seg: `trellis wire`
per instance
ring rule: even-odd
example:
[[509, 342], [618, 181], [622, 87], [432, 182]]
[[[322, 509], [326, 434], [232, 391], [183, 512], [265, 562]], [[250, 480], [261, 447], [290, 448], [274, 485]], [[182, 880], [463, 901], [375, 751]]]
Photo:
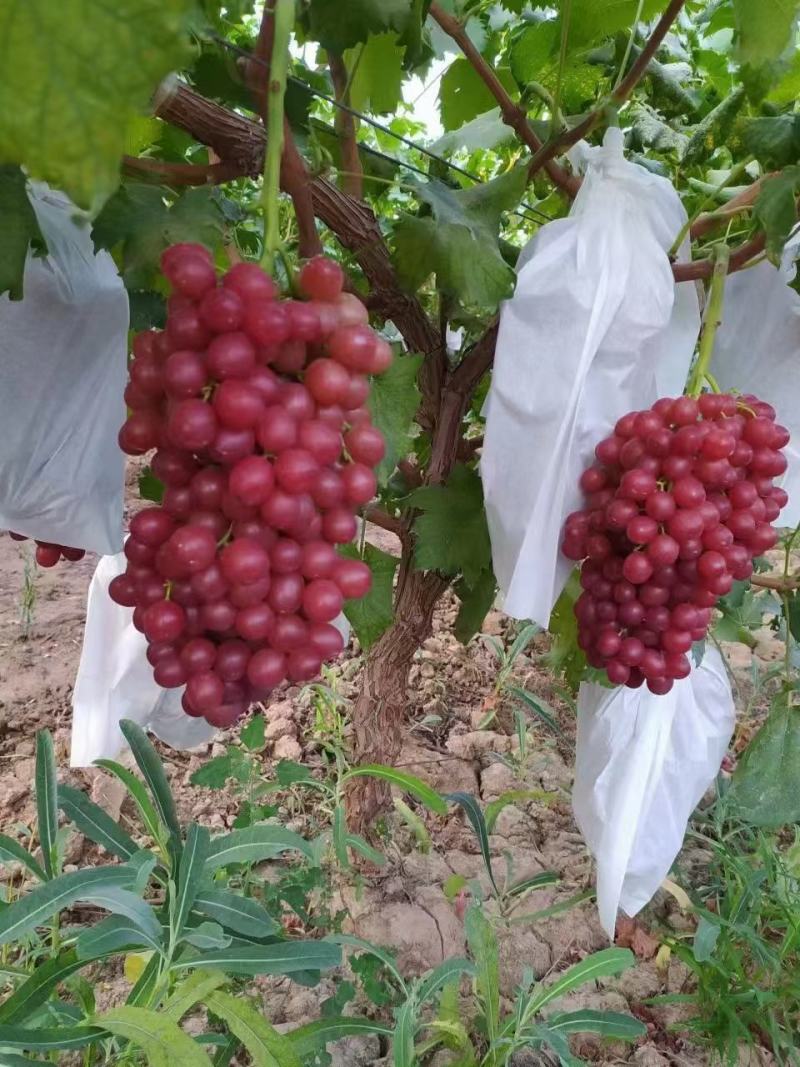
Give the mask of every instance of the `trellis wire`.
[[[289, 75], [287, 80], [314, 96], [349, 114], [454, 172], [462, 175], [479, 184], [485, 184], [484, 180], [477, 175], [458, 165], [451, 162], [424, 146], [417, 143], [387, 126], [329, 95], [315, 88], [296, 76]], [[230, 51], [249, 61], [268, 68], [269, 64], [262, 58], [215, 33], [210, 35], [213, 40]], [[366, 145], [358, 144], [360, 150], [384, 160], [396, 166], [410, 170], [428, 179], [431, 176], [419, 168]], [[552, 221], [552, 217], [532, 205], [522, 202], [521, 206], [526, 211], [511, 211], [508, 213], [532, 221], [525, 212], [530, 212], [546, 221]], [[338, 136], [336, 131], [326, 131]]]

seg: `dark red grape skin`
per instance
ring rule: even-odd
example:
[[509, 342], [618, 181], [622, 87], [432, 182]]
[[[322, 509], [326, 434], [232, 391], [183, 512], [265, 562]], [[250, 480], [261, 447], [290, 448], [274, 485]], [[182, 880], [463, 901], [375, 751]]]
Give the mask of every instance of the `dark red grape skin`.
[[[772, 482], [785, 471], [786, 461], [780, 451], [788, 441], [788, 432], [775, 424], [775, 410], [755, 398], [708, 394], [698, 398], [659, 399], [649, 411], [629, 413], [617, 420], [613, 434], [595, 446], [596, 463], [581, 474], [584, 508], [568, 516], [564, 527], [563, 553], [580, 564], [583, 593], [575, 603], [579, 643], [591, 665], [605, 668], [611, 682], [638, 688], [644, 680], [653, 694], [662, 695], [691, 670], [686, 651], [706, 634], [715, 601], [752, 572], [752, 558], [774, 546], [778, 537], [772, 526], [787, 498]], [[637, 646], [626, 643], [639, 641], [646, 652], [635, 664]]]

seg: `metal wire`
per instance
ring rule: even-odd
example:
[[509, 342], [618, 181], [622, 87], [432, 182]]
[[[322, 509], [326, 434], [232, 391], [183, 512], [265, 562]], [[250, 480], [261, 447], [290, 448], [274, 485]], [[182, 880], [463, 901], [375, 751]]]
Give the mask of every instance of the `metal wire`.
[[[311, 95], [325, 101], [334, 107], [358, 119], [454, 172], [462, 175], [479, 184], [485, 184], [484, 180], [477, 175], [437, 154], [430, 149], [413, 141], [374, 119], [314, 87], [296, 76], [289, 75], [287, 80], [300, 87]], [[267, 68], [270, 63], [215, 33], [210, 35], [217, 43], [251, 62]], [[366, 145], [358, 144], [359, 150], [380, 158], [397, 166], [405, 168], [430, 179], [430, 175], [419, 168]], [[533, 206], [522, 201], [521, 206], [525, 211], [509, 211], [510, 214], [532, 221], [552, 221], [552, 217]], [[526, 211], [540, 218], [532, 219]], [[335, 136], [339, 135], [334, 131], [326, 130]]]

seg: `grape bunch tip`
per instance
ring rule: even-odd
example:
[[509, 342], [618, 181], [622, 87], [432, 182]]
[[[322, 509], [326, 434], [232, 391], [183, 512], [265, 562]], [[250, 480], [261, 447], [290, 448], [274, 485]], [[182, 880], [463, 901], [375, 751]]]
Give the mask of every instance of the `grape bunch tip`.
[[[77, 562], [85, 556], [85, 549], [67, 546], [35, 539], [36, 550], [34, 556], [37, 565], [43, 568], [51, 568], [56, 566], [62, 559], [69, 562]], [[28, 540], [28, 536], [9, 530], [9, 535], [14, 541], [23, 542]]]
[[125, 398], [130, 413], [118, 436], [121, 450], [138, 457], [155, 449], [150, 468], [165, 486], [162, 502], [132, 517], [125, 546], [126, 570], [109, 584], [113, 601], [133, 609], [133, 623], [145, 636], [156, 683], [167, 688], [184, 687], [183, 711], [219, 727], [233, 725], [253, 700], [263, 699], [281, 681], [303, 682], [317, 675], [323, 662], [341, 653], [344, 639], [333, 624], [346, 600], [366, 596], [372, 581], [366, 563], [341, 556], [336, 549], [357, 535], [357, 513], [376, 493], [375, 467], [383, 458], [386, 443], [368, 413], [369, 377], [386, 371], [392, 360], [392, 347], [369, 327], [366, 309], [356, 297], [343, 291], [344, 275], [338, 263], [319, 255], [299, 271], [298, 284], [304, 300], [280, 299], [274, 281], [255, 263], [237, 263], [220, 278], [204, 246], [182, 243], [165, 250], [160, 264], [172, 290], [165, 329], [136, 335]]
[[616, 422], [613, 433], [596, 445], [594, 462], [579, 478], [585, 506], [565, 519], [562, 554], [580, 564], [581, 593], [573, 607], [578, 621], [578, 642], [591, 666], [604, 670], [611, 683], [636, 688], [645, 683], [654, 694], [667, 694], [676, 680], [687, 677], [691, 669], [688, 655], [694, 642], [705, 639], [717, 599], [729, 592], [735, 580], [746, 580], [753, 572], [753, 559], [776, 545], [779, 536], [772, 525], [787, 502], [787, 492], [773, 484], [788, 465], [782, 450], [789, 441], [789, 431], [775, 422], [775, 409], [755, 397], [708, 393], [696, 399], [688, 396], [659, 399], [649, 410], [628, 413]]

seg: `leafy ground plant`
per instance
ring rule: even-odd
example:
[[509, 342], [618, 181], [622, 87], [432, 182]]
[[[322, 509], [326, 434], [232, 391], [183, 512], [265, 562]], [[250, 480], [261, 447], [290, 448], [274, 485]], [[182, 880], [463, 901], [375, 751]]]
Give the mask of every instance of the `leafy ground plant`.
[[[0, 1055], [5, 1063], [28, 1062], [20, 1054], [57, 1055], [63, 1050], [80, 1050], [85, 1065], [134, 1061], [133, 1045], [153, 1067], [180, 1062], [196, 1067], [227, 1064], [242, 1045], [256, 1062], [294, 1067], [334, 1038], [371, 1030], [369, 1020], [328, 1018], [281, 1036], [241, 990], [242, 979], [277, 973], [311, 985], [340, 962], [340, 947], [330, 940], [289, 938], [264, 905], [227, 887], [229, 869], [294, 852], [313, 864], [318, 862], [314, 847], [302, 837], [276, 824], [263, 823], [214, 837], [196, 822], [182, 827], [159, 756], [139, 727], [127, 721], [122, 727], [143, 779], [112, 762], [104, 765], [124, 781], [138, 808], [144, 845], [79, 790], [57, 783], [52, 741], [46, 731], [37, 735], [36, 784], [41, 861], [11, 837], [0, 835], [0, 860], [21, 863], [37, 884], [0, 910], [0, 941], [7, 963], [2, 976], [13, 988], [0, 1007]], [[136, 962], [126, 973], [137, 975], [124, 1005], [106, 1011], [97, 1009], [92, 985], [81, 972], [109, 966], [122, 957]], [[108, 865], [61, 873], [65, 833], [59, 826], [59, 808], [68, 821], [115, 859]], [[214, 1023], [214, 1029], [192, 1038], [178, 1025], [185, 1014], [202, 1008]], [[109, 914], [89, 923], [75, 922], [87, 908]]]
[[673, 950], [692, 972], [694, 992], [669, 999], [685, 1002], [695, 1010], [688, 1027], [725, 1065], [740, 1062], [741, 1046], [768, 1048], [780, 1064], [800, 1064], [798, 1029], [800, 1025], [800, 836], [797, 831], [773, 834], [749, 827], [731, 812], [731, 806], [723, 796], [707, 819], [701, 820], [693, 836], [712, 851], [709, 866], [699, 885], [685, 885], [698, 919], [695, 933], [688, 939], [672, 939]]
[[[633, 954], [627, 949], [610, 948], [590, 955], [548, 983], [537, 981], [531, 971], [525, 974], [516, 993], [513, 1010], [505, 1015], [501, 1009], [499, 952], [495, 929], [478, 902], [466, 912], [466, 929], [469, 958], [450, 958], [419, 978], [406, 982], [392, 953], [351, 937], [334, 938], [337, 942], [378, 958], [394, 998], [394, 1026], [392, 1032], [393, 1062], [396, 1067], [413, 1067], [424, 1062], [436, 1050], [450, 1050], [449, 1067], [506, 1067], [520, 1050], [550, 1048], [566, 1067], [584, 1063], [571, 1053], [567, 1036], [576, 1033], [593, 1033], [618, 1040], [633, 1041], [644, 1035], [645, 1027], [635, 1018], [621, 1013], [596, 1011], [548, 1012], [547, 1008], [563, 996], [592, 981], [619, 974], [633, 963]], [[458, 994], [464, 978], [469, 979], [470, 989], [466, 998]]]

